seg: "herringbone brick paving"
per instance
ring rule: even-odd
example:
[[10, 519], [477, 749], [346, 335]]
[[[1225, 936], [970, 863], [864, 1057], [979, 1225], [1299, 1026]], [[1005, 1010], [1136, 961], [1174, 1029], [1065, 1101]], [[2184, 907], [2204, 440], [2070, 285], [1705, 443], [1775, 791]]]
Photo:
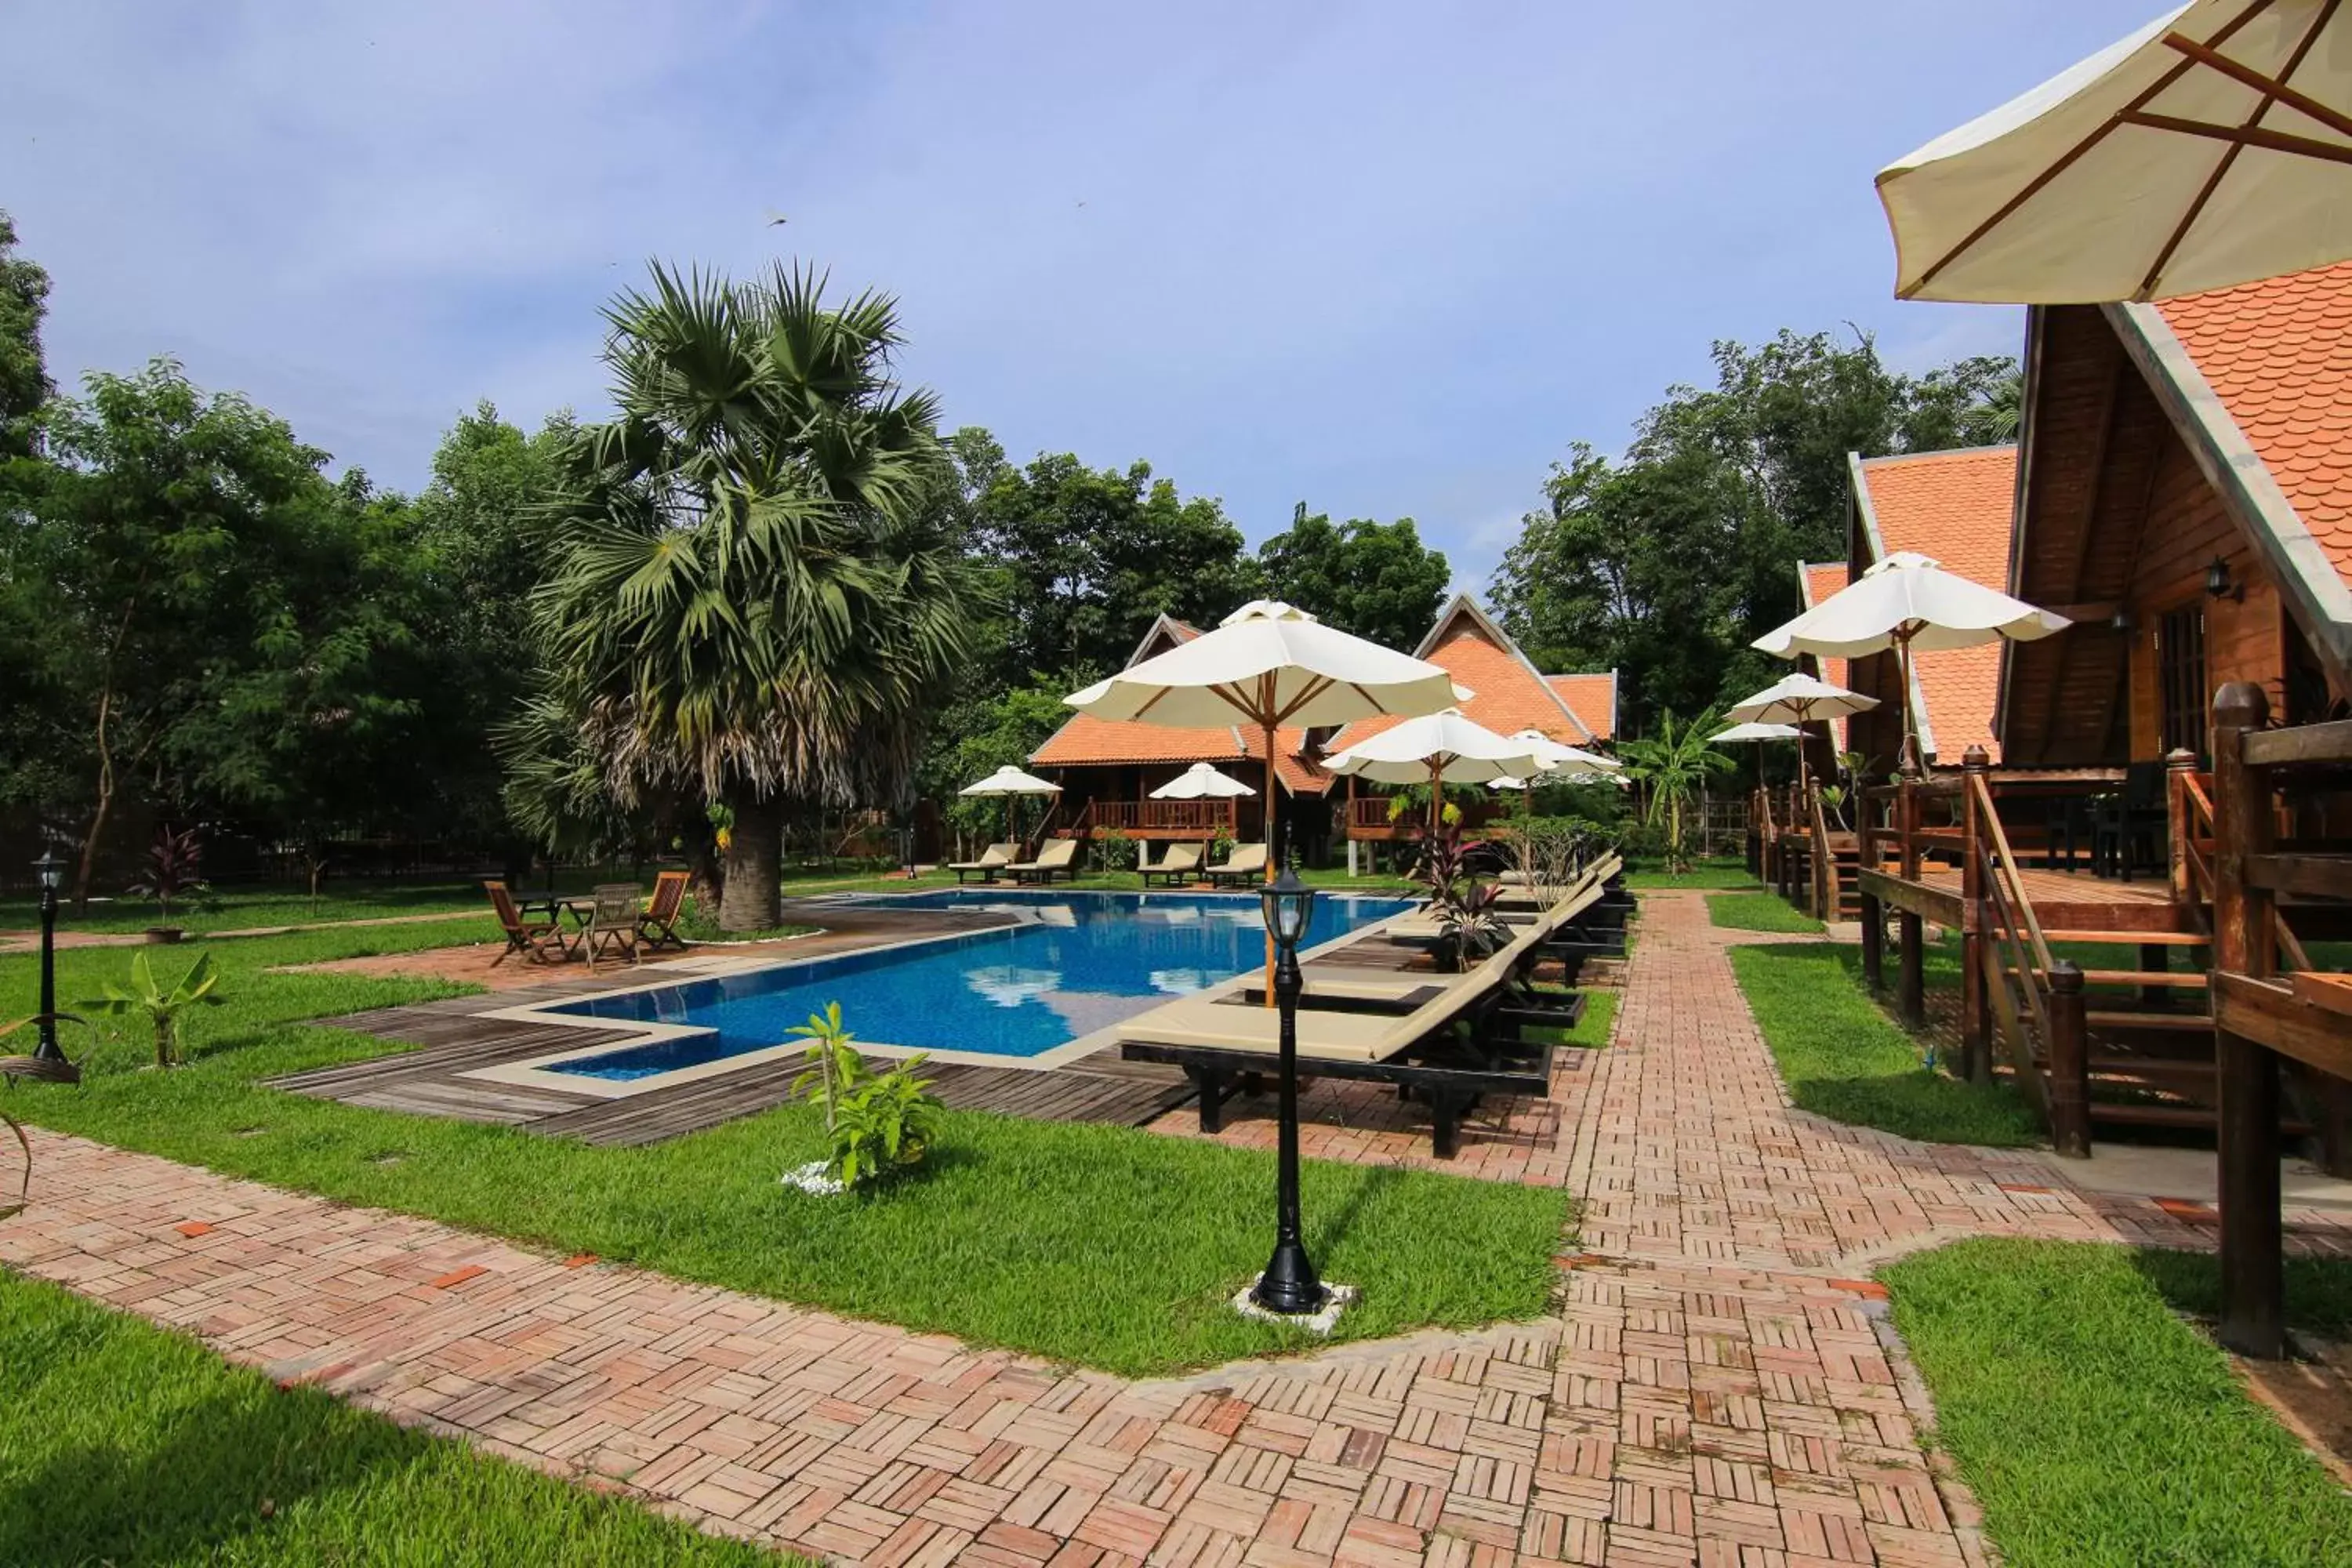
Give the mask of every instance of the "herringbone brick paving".
[[[1862, 1275], [1878, 1256], [1971, 1231], [2204, 1243], [2202, 1216], [2055, 1189], [2045, 1167], [2001, 1152], [1919, 1146], [1790, 1111], [1699, 900], [1650, 898], [1613, 1047], [1559, 1123], [1557, 1152], [1586, 1206], [1580, 1245], [1546, 1320], [1468, 1334], [1429, 1334], [1158, 1383], [1135, 1384], [582, 1258], [556, 1259], [427, 1221], [338, 1205], [76, 1139], [39, 1134], [37, 1203], [0, 1232], [0, 1261], [202, 1337], [224, 1353], [558, 1473], [627, 1491], [705, 1528], [873, 1565], [1199, 1563], [1416, 1565], [1958, 1563], [1982, 1560], [1967, 1497], [1922, 1451], [1923, 1394]], [[2301, 1245], [2341, 1246], [2332, 1221], [2296, 1215]]]

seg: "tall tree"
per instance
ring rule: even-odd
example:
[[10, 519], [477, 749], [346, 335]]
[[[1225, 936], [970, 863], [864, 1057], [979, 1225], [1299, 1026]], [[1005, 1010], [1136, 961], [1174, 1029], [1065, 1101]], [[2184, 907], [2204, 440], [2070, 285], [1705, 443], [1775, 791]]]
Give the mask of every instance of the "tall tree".
[[1341, 629], [1392, 647], [1411, 649], [1427, 634], [1443, 605], [1452, 574], [1443, 552], [1423, 547], [1412, 518], [1384, 524], [1359, 518], [1335, 527], [1326, 514], [1308, 514], [1303, 501], [1297, 504], [1290, 529], [1261, 544], [1255, 563], [1265, 594], [1296, 604]]
[[1001, 576], [1009, 624], [999, 685], [1019, 684], [1033, 672], [1119, 668], [1159, 614], [1211, 623], [1244, 602], [1248, 585], [1241, 534], [1214, 498], [1181, 498], [1175, 485], [1140, 460], [1125, 469], [1089, 469], [1074, 455], [1041, 455], [1024, 468], [1000, 470], [974, 509], [973, 546]]
[[605, 361], [619, 416], [580, 432], [552, 533], [553, 563], [534, 600], [548, 668], [613, 795], [625, 805], [658, 791], [690, 795], [732, 814], [719, 920], [730, 930], [761, 929], [778, 920], [780, 826], [788, 800], [844, 805], [900, 796], [917, 756], [926, 719], [968, 650], [968, 571], [957, 540], [930, 513], [943, 457], [929, 394], [901, 392], [888, 374], [900, 337], [894, 300], [868, 291], [833, 306], [815, 274], [782, 269], [750, 285], [656, 268], [650, 292], [628, 291], [609, 306]]
[[1506, 628], [1550, 667], [1622, 668], [1633, 724], [1663, 708], [1699, 710], [1769, 668], [1746, 644], [1797, 610], [1796, 563], [1843, 557], [1850, 481], [1846, 458], [1955, 445], [2014, 365], [2000, 359], [1969, 360], [1916, 379], [1886, 369], [1867, 336], [1853, 343], [1785, 331], [1761, 346], [1717, 342], [1714, 387], [1678, 386], [1641, 418], [1622, 458], [1612, 462], [1580, 442], [1546, 480], [1544, 507], [1528, 514], [1491, 586]]
[[549, 418], [535, 434], [505, 421], [487, 400], [456, 422], [435, 454], [430, 482], [408, 507], [416, 565], [429, 584], [431, 655], [446, 676], [436, 694], [428, 801], [419, 804], [442, 832], [485, 845], [507, 841], [510, 864], [527, 860], [528, 846], [513, 838], [501, 796], [506, 779], [486, 736], [516, 715], [530, 679], [529, 602], [546, 568], [545, 518], [562, 479], [565, 451], [578, 431], [568, 412]]
[[[137, 791], [165, 810], [253, 810], [278, 826], [297, 808], [307, 830], [323, 833], [328, 801], [352, 808], [355, 791], [375, 805], [402, 798], [407, 776], [386, 772], [409, 754], [376, 721], [410, 708], [421, 682], [394, 672], [398, 650], [407, 643], [406, 551], [396, 546], [397, 508], [374, 512], [362, 475], [335, 486], [321, 474], [327, 454], [299, 442], [287, 425], [238, 396], [200, 392], [174, 363], [158, 360], [137, 376], [92, 375], [86, 400], [55, 402], [42, 417], [53, 464], [22, 528], [9, 531], [5, 574], [34, 597], [41, 634], [71, 658], [51, 672], [69, 690], [52, 744], [75, 762], [73, 786], [46, 802], [53, 813], [80, 817], [82, 850], [74, 895], [83, 900], [125, 791]], [[363, 764], [352, 742], [365, 734], [386, 739]]]
[[40, 335], [50, 283], [45, 269], [16, 254], [17, 235], [9, 214], [0, 210], [0, 464], [34, 453], [35, 416], [54, 391], [47, 373]]

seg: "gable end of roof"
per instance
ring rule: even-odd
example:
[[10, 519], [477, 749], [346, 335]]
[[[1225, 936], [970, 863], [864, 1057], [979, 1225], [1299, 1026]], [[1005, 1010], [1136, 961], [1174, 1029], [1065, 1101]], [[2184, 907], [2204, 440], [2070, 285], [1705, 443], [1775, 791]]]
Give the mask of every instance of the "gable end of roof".
[[2231, 514], [2261, 551], [2311, 636], [2315, 649], [2339, 688], [2352, 689], [2352, 593], [2324, 547], [2312, 534], [2251, 442], [2156, 304], [2112, 302], [2100, 307], [2116, 337], [2181, 435], [2193, 458]]

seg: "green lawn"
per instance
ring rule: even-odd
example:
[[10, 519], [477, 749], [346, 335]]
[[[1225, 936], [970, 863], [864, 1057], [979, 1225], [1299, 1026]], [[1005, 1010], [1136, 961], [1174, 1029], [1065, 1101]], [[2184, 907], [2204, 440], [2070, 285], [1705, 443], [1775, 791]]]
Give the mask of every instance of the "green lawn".
[[[2240, 1391], [2221, 1352], [2175, 1312], [2210, 1305], [2217, 1267], [2211, 1256], [2145, 1252], [2094, 1244], [1976, 1239], [1906, 1259], [1883, 1269], [1897, 1325], [1936, 1399], [1937, 1434], [1984, 1510], [1988, 1533], [2010, 1568], [2137, 1568], [2139, 1564], [2319, 1565], [2352, 1563], [2352, 1498], [2269, 1415]], [[2352, 1264], [2293, 1262], [2290, 1295], [2305, 1322], [2341, 1334], [2352, 1299]]]
[[1763, 885], [1748, 871], [1742, 858], [1719, 858], [1694, 861], [1686, 871], [1676, 875], [1659, 865], [1644, 863], [1628, 868], [1625, 884], [1632, 889], [1717, 889], [1748, 890], [1759, 889]]
[[1836, 1120], [1927, 1141], [2011, 1146], [2029, 1146], [2041, 1141], [2040, 1127], [2023, 1100], [2004, 1085], [1974, 1085], [1923, 1067], [1923, 1047], [1887, 1016], [1860, 982], [1858, 950], [1841, 943], [1735, 946], [1729, 955], [1743, 991], [1796, 1106]]
[[1824, 929], [1822, 921], [1799, 909], [1774, 892], [1761, 891], [1713, 894], [1706, 899], [1712, 924], [1720, 928], [1770, 932], [1819, 933]]
[[259, 1373], [229, 1366], [194, 1341], [99, 1308], [62, 1289], [0, 1274], [0, 1563], [114, 1565], [118, 1568], [314, 1568], [315, 1564], [575, 1566], [654, 1562], [690, 1568], [745, 1568], [790, 1561], [741, 1543], [705, 1536], [639, 1507], [479, 1453], [464, 1443], [404, 1429], [311, 1388], [281, 1390]]
[[[345, 1107], [260, 1088], [258, 1078], [382, 1052], [382, 1043], [294, 1021], [454, 991], [414, 980], [263, 973], [269, 965], [437, 945], [475, 931], [472, 923], [339, 929], [215, 944], [228, 1005], [191, 1020], [191, 1065], [167, 1074], [144, 1069], [149, 1043], [110, 1027], [82, 1086], [19, 1085], [11, 1108], [30, 1121], [347, 1201], [383, 1205], [568, 1252], [585, 1250], [689, 1278], [1132, 1374], [1160, 1373], [1297, 1344], [1295, 1331], [1241, 1321], [1223, 1306], [1271, 1247], [1272, 1155], [1118, 1128], [1041, 1123], [977, 1113], [950, 1114], [929, 1170], [866, 1201], [826, 1203], [781, 1187], [780, 1173], [821, 1152], [815, 1113], [794, 1106], [643, 1150], [597, 1149], [516, 1131]], [[1328, 1277], [1365, 1287], [1365, 1300], [1342, 1321], [1345, 1339], [1534, 1316], [1543, 1310], [1567, 1206], [1561, 1193], [1412, 1171], [1309, 1162], [1303, 1186], [1310, 1247]], [[129, 967], [121, 949], [61, 953], [60, 996], [70, 1001]], [[0, 958], [0, 1018], [33, 1010], [34, 960]], [[166, 959], [166, 981], [198, 950], [190, 946]]]

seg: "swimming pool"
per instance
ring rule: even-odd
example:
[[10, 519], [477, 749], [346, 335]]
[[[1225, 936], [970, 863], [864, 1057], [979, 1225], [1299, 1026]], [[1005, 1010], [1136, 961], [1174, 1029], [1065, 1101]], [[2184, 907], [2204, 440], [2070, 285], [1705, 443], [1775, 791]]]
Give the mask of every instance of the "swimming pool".
[[[1175, 996], [1194, 993], [1258, 967], [1264, 956], [1264, 925], [1257, 899], [1229, 894], [1066, 892], [971, 889], [841, 898], [834, 903], [907, 909], [1005, 910], [1021, 918], [1015, 926], [551, 1005], [542, 1012], [671, 1026], [662, 1039], [543, 1060], [535, 1068], [582, 1079], [637, 1081], [793, 1043], [787, 1031], [832, 1001], [840, 1003], [845, 1024], [862, 1042], [1020, 1058], [1038, 1057]], [[1318, 896], [1303, 948], [1326, 942], [1409, 907], [1398, 898]]]

